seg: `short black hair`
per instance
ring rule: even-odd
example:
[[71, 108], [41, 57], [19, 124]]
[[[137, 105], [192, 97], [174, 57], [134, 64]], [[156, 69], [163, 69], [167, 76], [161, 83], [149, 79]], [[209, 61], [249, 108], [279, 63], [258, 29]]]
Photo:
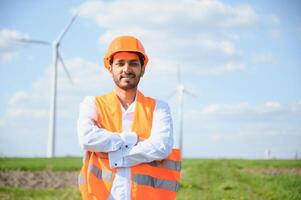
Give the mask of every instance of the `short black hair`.
[[[145, 66], [144, 65], [145, 58], [143, 54], [139, 52], [130, 52], [132, 53], [136, 53], [134, 54], [138, 55], [141, 66]], [[113, 60], [114, 54], [113, 56], [112, 54], [110, 61], [109, 62], [111, 66], [113, 62]]]

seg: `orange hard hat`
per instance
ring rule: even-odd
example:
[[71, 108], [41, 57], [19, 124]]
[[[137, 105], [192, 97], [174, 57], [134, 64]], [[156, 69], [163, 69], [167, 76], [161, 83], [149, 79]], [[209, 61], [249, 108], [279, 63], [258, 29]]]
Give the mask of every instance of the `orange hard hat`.
[[109, 46], [108, 50], [104, 58], [104, 65], [108, 70], [110, 66], [110, 61], [112, 57], [115, 53], [124, 51], [129, 52], [135, 52], [140, 53], [143, 55], [144, 59], [144, 66], [146, 66], [148, 62], [148, 58], [146, 54], [145, 50], [141, 42], [136, 38], [132, 36], [119, 36], [113, 40]]

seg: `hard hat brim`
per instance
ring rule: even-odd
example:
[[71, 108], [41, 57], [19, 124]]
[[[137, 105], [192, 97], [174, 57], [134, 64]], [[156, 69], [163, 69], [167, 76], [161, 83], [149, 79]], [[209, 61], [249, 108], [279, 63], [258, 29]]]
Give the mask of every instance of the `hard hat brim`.
[[146, 67], [148, 62], [148, 58], [146, 54], [144, 52], [136, 51], [118, 51], [116, 52], [115, 52], [109, 55], [106, 55], [103, 60], [105, 68], [106, 67], [109, 71], [110, 67], [110, 61], [112, 58], [112, 57], [115, 53], [122, 52], [128, 52], [139, 53], [143, 55], [144, 59], [144, 66]]

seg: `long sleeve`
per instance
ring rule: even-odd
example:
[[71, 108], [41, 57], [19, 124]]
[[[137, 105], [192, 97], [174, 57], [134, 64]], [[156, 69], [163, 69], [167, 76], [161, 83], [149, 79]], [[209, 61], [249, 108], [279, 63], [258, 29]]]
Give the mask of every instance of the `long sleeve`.
[[161, 160], [167, 157], [171, 151], [173, 144], [173, 130], [172, 119], [170, 111], [168, 104], [162, 101], [156, 100], [156, 105], [153, 116], [153, 120], [151, 134], [149, 138], [145, 140], [130, 148], [123, 148], [117, 151], [109, 153], [110, 163], [111, 167], [128, 167], [142, 163], [150, 162], [156, 160]]
[[88, 96], [80, 103], [79, 118], [77, 122], [77, 128], [79, 143], [82, 149], [94, 152], [108, 152], [115, 151], [121, 148], [124, 143], [123, 139], [118, 134], [105, 130], [107, 129], [100, 128], [96, 125], [97, 117], [97, 112], [95, 102], [95, 97]]

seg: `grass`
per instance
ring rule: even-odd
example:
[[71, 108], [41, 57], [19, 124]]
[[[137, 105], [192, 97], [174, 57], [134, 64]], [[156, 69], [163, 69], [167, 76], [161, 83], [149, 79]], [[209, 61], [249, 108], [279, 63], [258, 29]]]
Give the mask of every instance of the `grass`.
[[3, 200], [81, 200], [81, 197], [79, 192], [77, 188], [73, 188], [55, 189], [24, 189], [14, 188], [0, 187], [0, 199]]
[[82, 163], [82, 158], [76, 157], [58, 157], [56, 158], [0, 158], [0, 171], [7, 170], [14, 170], [35, 171], [48, 170], [59, 171], [78, 171]]
[[[180, 186], [180, 190], [176, 199], [183, 200], [187, 199], [198, 200], [212, 200], [284, 200], [297, 200], [301, 199], [301, 175], [286, 173], [270, 176], [260, 173], [260, 169], [280, 169], [297, 168], [301, 169], [301, 161], [272, 160], [268, 161], [264, 160], [217, 160], [195, 159], [184, 159], [182, 166], [182, 176]], [[25, 170], [30, 171], [43, 170], [66, 171], [79, 171], [81, 164], [81, 158], [66, 157], [68, 158], [56, 158], [52, 159], [42, 158], [0, 158], [0, 170]], [[80, 199], [80, 195], [77, 188], [53, 189], [28, 189], [0, 187], [0, 199], [5, 199], [9, 200], [16, 199], [24, 200], [35, 199], [45, 200], [50, 199]], [[248, 169], [252, 169], [252, 172], [248, 172]]]
[[246, 200], [267, 200], [296, 200], [301, 199], [301, 175], [286, 174], [267, 176], [260, 173], [249, 173], [244, 170], [247, 169], [262, 169], [301, 168], [301, 161], [283, 161], [275, 160], [269, 161], [257, 160], [253, 161], [249, 160], [195, 160], [192, 159], [183, 161], [183, 167], [180, 191], [177, 199], [198, 199], [203, 200], [208, 199], [233, 200], [231, 199]]

